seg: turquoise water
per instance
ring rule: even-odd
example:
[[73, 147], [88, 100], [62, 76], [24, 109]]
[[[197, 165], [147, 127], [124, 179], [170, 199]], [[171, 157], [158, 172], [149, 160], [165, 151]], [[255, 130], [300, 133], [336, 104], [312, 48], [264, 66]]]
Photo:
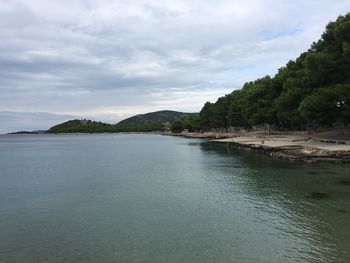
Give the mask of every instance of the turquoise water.
[[[350, 262], [350, 185], [340, 184], [342, 180], [350, 180], [350, 166], [330, 164], [298, 164], [269, 159], [263, 155], [238, 151], [209, 143], [204, 140], [152, 135], [110, 135], [25, 135], [0, 136], [0, 262], [87, 262], [310, 262]], [[326, 198], [314, 199], [305, 197], [311, 192], [322, 192], [327, 194]]]

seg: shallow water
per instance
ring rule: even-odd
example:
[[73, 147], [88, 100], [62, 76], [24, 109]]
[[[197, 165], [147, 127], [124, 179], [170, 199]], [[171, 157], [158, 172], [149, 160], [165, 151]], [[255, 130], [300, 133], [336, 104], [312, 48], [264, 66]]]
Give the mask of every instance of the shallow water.
[[[179, 138], [156, 135], [22, 135], [0, 136], [0, 262], [204, 262], [350, 262], [350, 186], [339, 182], [350, 180], [350, 166], [331, 164], [299, 164], [270, 159], [262, 155], [229, 149], [209, 143], [204, 140]], [[312, 192], [326, 193], [326, 198], [316, 199], [305, 197]]]

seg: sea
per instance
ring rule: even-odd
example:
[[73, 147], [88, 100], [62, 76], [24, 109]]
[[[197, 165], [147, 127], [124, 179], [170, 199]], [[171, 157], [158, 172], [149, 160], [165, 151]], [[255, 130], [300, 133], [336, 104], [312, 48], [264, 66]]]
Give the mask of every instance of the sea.
[[253, 153], [216, 144], [203, 139], [193, 139], [152, 134], [97, 134], [43, 135], [0, 135], [0, 263], [107, 262], [189, 262], [193, 263], [214, 262], [253, 262], [350, 262], [350, 164], [309, 163], [296, 163], [273, 159], [260, 153]]

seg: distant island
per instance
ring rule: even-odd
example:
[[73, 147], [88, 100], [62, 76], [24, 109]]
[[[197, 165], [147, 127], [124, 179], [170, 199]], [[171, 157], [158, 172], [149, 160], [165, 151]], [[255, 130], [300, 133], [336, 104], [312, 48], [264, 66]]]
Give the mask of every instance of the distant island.
[[172, 125], [177, 122], [193, 122], [193, 119], [198, 119], [199, 124], [199, 117], [198, 113], [188, 113], [166, 110], [162, 111], [159, 111], [143, 114], [136, 115], [121, 121], [116, 124], [111, 124], [83, 119], [82, 121], [77, 119], [68, 121], [54, 126], [47, 130], [46, 133], [102, 133], [125, 132], [153, 132], [158, 131], [162, 132], [172, 129]]
[[9, 134], [42, 134], [46, 132], [46, 130], [38, 130], [36, 131], [20, 131], [8, 133]]

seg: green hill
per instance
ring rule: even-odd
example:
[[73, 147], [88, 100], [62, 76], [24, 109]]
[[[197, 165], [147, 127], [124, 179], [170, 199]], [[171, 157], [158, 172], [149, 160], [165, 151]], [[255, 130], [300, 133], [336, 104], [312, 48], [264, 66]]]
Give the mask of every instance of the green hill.
[[105, 123], [92, 121], [90, 120], [81, 120], [75, 119], [77, 120], [70, 120], [66, 122], [56, 125], [50, 128], [47, 132], [48, 133], [87, 133], [104, 132], [108, 132], [113, 129], [113, 125]]
[[186, 113], [174, 111], [166, 110], [163, 111], [158, 111], [144, 114], [140, 114], [126, 119], [119, 122], [118, 125], [142, 124], [157, 123], [170, 123], [183, 118], [194, 115], [197, 115], [197, 113]]
[[71, 120], [54, 126], [49, 129], [46, 133], [92, 133], [115, 132], [144, 132], [163, 131], [169, 128], [171, 123], [176, 121], [190, 116], [194, 116], [199, 115], [194, 113], [185, 113], [173, 111], [159, 111], [155, 112], [137, 115], [126, 119], [122, 121], [117, 124], [110, 124], [88, 120], [84, 119], [85, 120]]

